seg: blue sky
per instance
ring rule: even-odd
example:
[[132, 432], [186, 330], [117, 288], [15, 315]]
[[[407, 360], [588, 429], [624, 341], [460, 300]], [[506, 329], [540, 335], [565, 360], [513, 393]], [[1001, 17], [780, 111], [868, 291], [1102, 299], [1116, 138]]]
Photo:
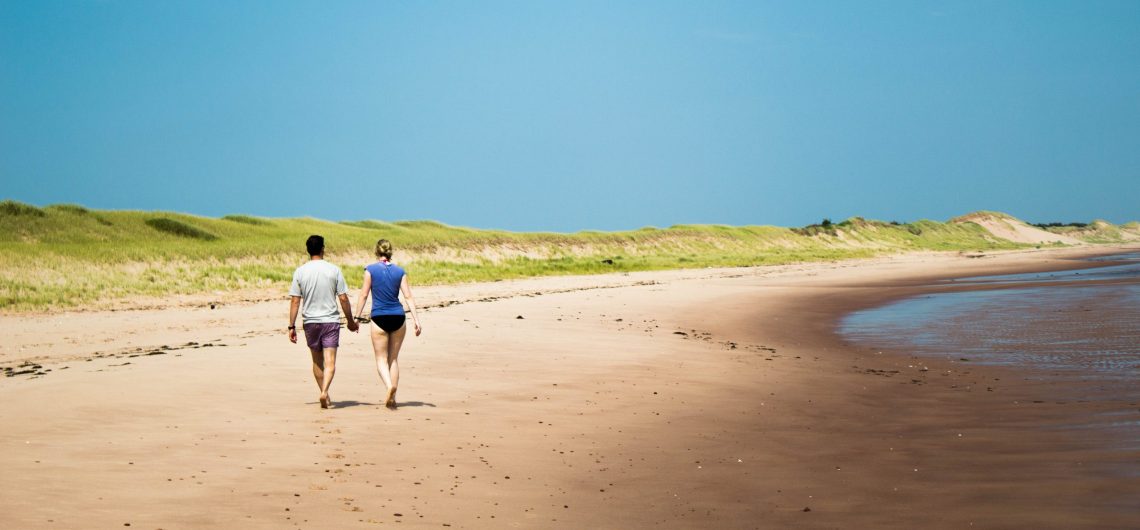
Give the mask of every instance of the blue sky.
[[517, 1], [441, 2], [0, 1], [0, 196], [36, 204], [77, 203], [96, 208], [170, 210], [212, 216], [239, 213], [279, 217], [310, 216], [328, 219], [433, 219], [457, 225], [518, 230], [614, 230], [688, 223], [800, 225], [856, 215], [883, 220], [944, 219], [978, 209], [1002, 210], [1033, 222], [1140, 219], [1140, 1], [826, 2]]

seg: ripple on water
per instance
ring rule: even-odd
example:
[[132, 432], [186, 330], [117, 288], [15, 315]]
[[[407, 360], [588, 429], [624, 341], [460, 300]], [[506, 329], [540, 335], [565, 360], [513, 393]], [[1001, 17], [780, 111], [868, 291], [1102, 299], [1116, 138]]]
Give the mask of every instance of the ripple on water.
[[1069, 377], [1088, 377], [1112, 379], [1135, 378], [1140, 370], [1140, 285], [1085, 286], [1078, 283], [1026, 288], [944, 293], [921, 296], [850, 314], [841, 321], [840, 332], [845, 338], [859, 344], [913, 351], [919, 355], [957, 358], [962, 357], [985, 364], [1024, 366], [1041, 370], [1063, 372]]

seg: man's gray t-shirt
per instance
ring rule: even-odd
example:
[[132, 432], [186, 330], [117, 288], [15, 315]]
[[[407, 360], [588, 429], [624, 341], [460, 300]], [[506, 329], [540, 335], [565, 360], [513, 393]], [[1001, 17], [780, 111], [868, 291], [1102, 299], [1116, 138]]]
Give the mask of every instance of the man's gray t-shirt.
[[303, 323], [339, 323], [338, 295], [347, 293], [347, 285], [341, 270], [334, 265], [323, 260], [312, 260], [296, 269], [290, 289], [290, 295], [302, 297], [302, 313]]

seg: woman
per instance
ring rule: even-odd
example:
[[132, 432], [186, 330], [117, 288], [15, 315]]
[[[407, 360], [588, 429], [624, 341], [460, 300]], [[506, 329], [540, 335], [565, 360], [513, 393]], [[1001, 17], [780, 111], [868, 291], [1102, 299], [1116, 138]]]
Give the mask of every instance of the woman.
[[[399, 377], [398, 356], [406, 332], [404, 308], [397, 295], [402, 292], [413, 319], [415, 336], [419, 336], [422, 330], [405, 270], [391, 262], [392, 246], [388, 240], [380, 238], [375, 247], [377, 262], [366, 267], [358, 306], [362, 315], [365, 301], [370, 293], [373, 299], [371, 314], [371, 336], [379, 375], [387, 388], [385, 407], [396, 409], [396, 394]], [[361, 315], [356, 318], [362, 322], [366, 321]]]

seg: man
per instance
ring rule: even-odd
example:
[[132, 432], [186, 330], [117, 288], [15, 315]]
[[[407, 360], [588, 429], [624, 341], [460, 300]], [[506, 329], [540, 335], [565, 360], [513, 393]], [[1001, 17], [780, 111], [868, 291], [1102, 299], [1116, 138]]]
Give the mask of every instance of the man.
[[320, 390], [320, 406], [327, 409], [332, 406], [328, 391], [334, 376], [336, 352], [339, 345], [340, 325], [337, 302], [343, 311], [350, 331], [357, 332], [359, 327], [352, 315], [351, 305], [347, 295], [347, 285], [340, 269], [324, 260], [324, 238], [318, 235], [311, 235], [306, 242], [311, 261], [296, 269], [290, 289], [291, 301], [288, 331], [290, 342], [297, 343], [297, 335], [295, 323], [299, 307], [303, 318], [303, 326], [307, 343], [311, 353], [313, 365], [313, 373]]

